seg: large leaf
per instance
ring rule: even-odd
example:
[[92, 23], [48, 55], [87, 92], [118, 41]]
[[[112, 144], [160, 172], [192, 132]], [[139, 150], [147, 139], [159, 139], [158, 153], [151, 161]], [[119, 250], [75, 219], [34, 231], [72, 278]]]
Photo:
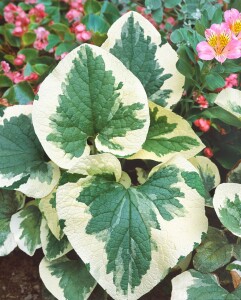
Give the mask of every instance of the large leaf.
[[190, 159], [189, 160], [196, 168], [198, 171], [206, 189], [207, 194], [205, 198], [206, 205], [210, 207], [213, 207], [211, 194], [210, 196], [209, 192], [220, 184], [220, 176], [219, 171], [217, 167], [209, 158], [201, 156], [197, 156]]
[[49, 263], [45, 258], [41, 261], [39, 269], [41, 278], [47, 288], [57, 299], [62, 300], [86, 300], [91, 293], [94, 289], [96, 285], [95, 281], [89, 273], [86, 267], [81, 260], [70, 260], [64, 257], [63, 257]]
[[116, 56], [134, 75], [138, 77], [145, 88], [149, 100], [150, 100], [162, 106], [170, 107], [179, 101], [182, 95], [185, 77], [177, 71], [176, 66], [178, 58], [177, 54], [167, 42], [164, 46], [159, 46], [161, 43], [161, 37], [159, 33], [152, 24], [147, 21], [143, 16], [135, 12], [129, 12], [124, 15], [115, 22], [108, 31], [108, 38], [101, 47], [105, 49]]
[[33, 123], [37, 134], [48, 156], [58, 165], [67, 169], [81, 157], [89, 154], [90, 148], [87, 142], [90, 138], [99, 151], [112, 153], [119, 156], [128, 156], [138, 151], [145, 140], [149, 125], [149, 119], [148, 104], [146, 94], [139, 80], [129, 71], [124, 67], [122, 63], [111, 54], [100, 48], [90, 45], [82, 45], [71, 52], [64, 58], [42, 84], [38, 96], [40, 100], [34, 101], [33, 118]]
[[15, 189], [20, 191], [30, 197], [43, 197], [50, 193], [59, 180], [60, 174], [59, 168], [53, 162], [47, 162], [46, 156], [42, 147], [38, 140], [33, 127], [31, 117], [32, 105], [16, 105], [16, 106], [5, 108], [3, 117], [0, 120], [0, 185], [2, 188]]
[[223, 183], [216, 188], [213, 200], [213, 205], [217, 215], [224, 226], [229, 230], [235, 235], [241, 237], [241, 226], [240, 222], [241, 218], [241, 184], [233, 183]]
[[201, 151], [204, 147], [204, 146], [199, 138], [192, 129], [188, 122], [178, 115], [174, 113], [169, 110], [149, 101], [150, 115], [150, 126], [145, 143], [143, 144], [142, 149], [131, 157], [131, 159], [151, 159], [157, 161], [165, 161], [169, 159], [174, 155], [180, 152], [184, 157], [188, 158], [192, 157]]
[[8, 191], [0, 190], [0, 256], [8, 255], [17, 245], [16, 240], [15, 242], [14, 236], [11, 232], [10, 228], [10, 224], [11, 216], [19, 210], [24, 204], [25, 200], [25, 196], [22, 194], [18, 192], [12, 191]]
[[63, 236], [62, 239], [58, 240], [52, 233], [49, 228], [45, 219], [43, 218], [41, 223], [40, 232], [40, 236], [42, 248], [44, 253], [47, 260], [51, 261], [61, 257], [67, 253], [71, 250], [72, 250], [72, 247], [69, 242], [66, 236]]
[[228, 291], [221, 287], [216, 276], [211, 274], [203, 274], [195, 270], [189, 270], [175, 277], [172, 281], [172, 287], [173, 285], [171, 300], [214, 300], [240, 300], [241, 294], [241, 290], [230, 293]]
[[215, 100], [215, 103], [221, 107], [234, 115], [238, 118], [241, 119], [241, 106], [240, 101], [241, 95], [241, 91], [231, 88], [226, 88], [220, 92]]
[[41, 213], [36, 205], [28, 205], [20, 211], [12, 215], [10, 223], [10, 227], [19, 248], [26, 253], [31, 256], [35, 253], [36, 249], [41, 248], [40, 233], [40, 228], [42, 217]]
[[193, 259], [193, 264], [196, 270], [205, 273], [212, 272], [225, 265], [229, 262], [232, 256], [233, 252], [233, 246], [228, 240], [223, 231], [217, 229], [213, 227], [209, 227], [207, 236], [201, 245], [196, 249], [197, 253], [195, 255]]
[[58, 188], [56, 196], [57, 210], [60, 220], [65, 224], [64, 231], [74, 249], [85, 263], [90, 265], [90, 272], [100, 285], [115, 299], [127, 299], [132, 300], [137, 299], [150, 290], [168, 273], [169, 269], [175, 266], [181, 258], [186, 257], [201, 240], [203, 233], [207, 231], [207, 221], [204, 211], [204, 198], [199, 194], [204, 192], [204, 188], [196, 170], [190, 163], [180, 156], [172, 159], [167, 163], [158, 166], [153, 169], [148, 179], [144, 184], [137, 187], [125, 187], [116, 181], [112, 169], [109, 173], [82, 178], [74, 183], [67, 183]]

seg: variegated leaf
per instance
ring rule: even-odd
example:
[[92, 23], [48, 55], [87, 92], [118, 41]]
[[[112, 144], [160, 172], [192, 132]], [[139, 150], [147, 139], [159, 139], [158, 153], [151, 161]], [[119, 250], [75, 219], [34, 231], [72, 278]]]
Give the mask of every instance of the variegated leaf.
[[12, 215], [10, 223], [10, 229], [13, 234], [19, 248], [27, 254], [31, 256], [34, 254], [37, 249], [41, 248], [40, 233], [40, 228], [42, 217], [41, 213], [36, 205], [30, 204], [18, 212]]
[[47, 260], [51, 261], [61, 257], [68, 253], [72, 248], [66, 236], [65, 235], [59, 240], [53, 235], [49, 228], [45, 219], [43, 218], [41, 223], [40, 232], [40, 236], [42, 248], [44, 253]]
[[241, 119], [241, 101], [240, 103], [241, 95], [241, 91], [231, 88], [225, 88], [218, 94], [215, 100], [215, 103], [219, 106], [236, 116], [237, 118]]
[[84, 263], [80, 260], [70, 260], [65, 257], [63, 257], [49, 263], [45, 258], [41, 261], [39, 269], [41, 278], [48, 290], [59, 300], [87, 300], [89, 296], [92, 292], [96, 286], [96, 282], [89, 273]]
[[220, 184], [220, 176], [219, 171], [217, 167], [209, 158], [202, 156], [197, 156], [190, 159], [189, 160], [194, 166], [198, 171], [202, 179], [207, 192], [207, 196], [205, 198], [206, 205], [210, 207], [213, 207], [211, 194], [210, 196], [209, 192]]
[[33, 122], [37, 135], [47, 154], [56, 164], [65, 169], [72, 167], [80, 158], [88, 155], [90, 151], [89, 143], [101, 152], [108, 152], [121, 157], [131, 155], [140, 149], [146, 138], [149, 125], [149, 115], [147, 98], [144, 88], [138, 79], [116, 58], [111, 54], [104, 50], [95, 46], [86, 44], [78, 47], [67, 55], [41, 85], [38, 95], [38, 100], [34, 101], [33, 116]]
[[32, 105], [15, 105], [4, 110], [4, 116], [0, 120], [0, 186], [4, 188], [17, 190], [22, 192], [29, 197], [43, 197], [50, 193], [59, 180], [60, 174], [59, 168], [53, 162], [47, 162], [44, 151], [38, 140], [33, 127], [31, 117]]
[[230, 171], [227, 175], [227, 182], [230, 183], [237, 183], [241, 184], [241, 159]]
[[87, 157], [81, 158], [76, 162], [72, 165], [68, 171], [68, 173], [87, 175], [93, 175], [102, 174], [106, 172], [106, 170], [107, 170], [109, 174], [111, 170], [115, 175], [117, 182], [121, 177], [121, 172], [120, 163], [118, 159], [113, 155], [109, 153], [102, 153], [104, 154], [92, 155]]
[[149, 100], [150, 116], [150, 126], [145, 143], [143, 145], [141, 150], [128, 159], [151, 159], [157, 161], [165, 161], [169, 159], [177, 153], [181, 153], [184, 157], [188, 158], [192, 157], [198, 153], [205, 147], [199, 138], [192, 129], [188, 122], [178, 115], [150, 101]]
[[182, 95], [185, 77], [177, 71], [176, 66], [178, 59], [177, 54], [168, 43], [161, 46], [161, 36], [155, 28], [146, 18], [135, 12], [130, 12], [125, 14], [114, 23], [110, 28], [108, 32], [108, 39], [103, 43], [102, 47], [114, 55], [140, 80], [146, 91], [148, 99], [162, 106], [170, 107], [178, 102]]
[[137, 187], [126, 187], [116, 181], [112, 171], [108, 173], [79, 179], [77, 182], [64, 184], [57, 189], [56, 197], [57, 209], [60, 220], [65, 224], [64, 231], [74, 249], [85, 263], [90, 265], [90, 273], [98, 282], [114, 299], [119, 300], [127, 299], [132, 300], [137, 299], [150, 290], [168, 273], [169, 269], [175, 266], [181, 258], [186, 257], [201, 241], [202, 235], [207, 229], [207, 221], [204, 210], [204, 200], [202, 196], [204, 188], [197, 172], [193, 166], [182, 157], [177, 157], [164, 164], [157, 166], [144, 184]]
[[241, 237], [241, 184], [233, 183], [222, 183], [216, 188], [213, 200], [213, 205], [217, 215], [224, 226], [229, 230], [235, 235]]
[[11, 232], [10, 228], [10, 224], [11, 216], [23, 207], [25, 201], [25, 197], [22, 193], [13, 191], [0, 190], [0, 256], [4, 256], [9, 254], [17, 245], [16, 240], [15, 242], [14, 236]]
[[54, 236], [59, 240], [63, 237], [63, 232], [61, 229], [59, 222], [58, 216], [56, 210], [56, 187], [50, 194], [40, 200], [39, 204], [39, 208], [46, 220], [49, 228]]
[[216, 276], [211, 274], [203, 274], [195, 270], [188, 270], [172, 279], [172, 291], [171, 300], [231, 300], [240, 300], [241, 294], [241, 290], [230, 293], [228, 291], [221, 287]]

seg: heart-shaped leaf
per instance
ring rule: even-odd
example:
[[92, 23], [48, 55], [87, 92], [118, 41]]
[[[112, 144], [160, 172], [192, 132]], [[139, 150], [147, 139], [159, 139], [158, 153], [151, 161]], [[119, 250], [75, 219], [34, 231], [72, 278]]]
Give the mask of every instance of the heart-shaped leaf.
[[89, 273], [86, 267], [81, 260], [70, 260], [65, 257], [63, 257], [53, 261], [49, 262], [44, 257], [39, 266], [40, 276], [46, 287], [57, 299], [74, 300], [86, 300], [92, 292], [96, 286], [96, 282]]
[[142, 149], [131, 157], [128, 159], [151, 159], [157, 161], [165, 161], [169, 159], [174, 155], [180, 152], [184, 157], [189, 158], [200, 152], [204, 147], [201, 141], [192, 129], [188, 122], [178, 115], [165, 108], [162, 107], [150, 101], [149, 100], [150, 116], [150, 125], [146, 140], [142, 147]]
[[31, 118], [32, 105], [16, 105], [5, 109], [3, 117], [0, 120], [0, 186], [3, 188], [13, 189], [18, 190], [30, 197], [43, 197], [50, 193], [59, 180], [60, 174], [59, 168], [52, 162], [48, 162], [44, 151], [34, 131]]
[[42, 219], [41, 213], [36, 205], [28, 205], [18, 212], [12, 215], [10, 223], [11, 232], [12, 232], [19, 248], [26, 253], [31, 256], [34, 254], [37, 249], [41, 248], [40, 233], [40, 227]]
[[241, 95], [241, 91], [231, 88], [225, 88], [227, 89], [223, 89], [217, 96], [215, 100], [215, 103], [222, 108], [236, 116], [237, 118], [241, 119], [241, 106], [240, 101]]
[[66, 236], [65, 235], [59, 240], [53, 235], [49, 228], [45, 219], [43, 218], [41, 223], [40, 232], [40, 236], [42, 248], [44, 253], [47, 260], [51, 261], [61, 257], [73, 249], [69, 242]]
[[188, 255], [201, 240], [202, 235], [207, 229], [207, 221], [204, 210], [204, 200], [196, 186], [202, 187], [201, 179], [197, 179], [192, 187], [189, 181], [198, 174], [193, 166], [182, 157], [177, 157], [164, 164], [155, 167], [144, 184], [137, 187], [126, 187], [116, 180], [112, 170], [108, 173], [89, 176], [80, 179], [74, 183], [67, 183], [59, 187], [56, 194], [57, 211], [60, 219], [64, 226], [64, 231], [74, 249], [85, 263], [90, 265], [90, 272], [100, 285], [115, 299], [137, 299], [150, 290], [168, 273], [169, 269], [175, 266], [180, 259]]
[[142, 83], [147, 93], [148, 99], [162, 106], [170, 107], [179, 101], [182, 95], [185, 77], [177, 71], [176, 66], [178, 59], [177, 54], [167, 42], [165, 45], [160, 46], [161, 42], [161, 37], [159, 33], [151, 23], [146, 20], [147, 19], [135, 12], [129, 12], [124, 15], [115, 22], [110, 28], [108, 32], [108, 39], [103, 43], [102, 47], [117, 57]]
[[175, 277], [172, 281], [172, 287], [173, 285], [171, 300], [215, 300], [240, 300], [241, 294], [241, 289], [237, 290], [230, 294], [228, 291], [221, 287], [216, 276], [211, 274], [203, 274], [195, 270], [189, 270]]
[[241, 217], [241, 184], [233, 183], [222, 183], [216, 188], [213, 200], [213, 205], [217, 215], [224, 226], [229, 230], [235, 235], [241, 237], [241, 227], [240, 223]]
[[13, 191], [10, 191], [0, 190], [0, 256], [4, 256], [9, 254], [17, 245], [16, 240], [15, 242], [14, 236], [11, 232], [10, 228], [10, 224], [11, 216], [19, 210], [23, 206], [25, 201], [25, 197], [22, 193]]
[[149, 125], [149, 114], [146, 93], [139, 80], [129, 71], [124, 67], [122, 63], [111, 54], [98, 47], [86, 44], [77, 48], [67, 55], [41, 85], [38, 96], [39, 100], [34, 102], [33, 117], [33, 122], [37, 135], [47, 154], [54, 162], [63, 168], [68, 169], [82, 156], [87, 156], [90, 151], [89, 143], [96, 146], [97, 150], [104, 152], [109, 152], [118, 156], [128, 156], [138, 151], [145, 140]]

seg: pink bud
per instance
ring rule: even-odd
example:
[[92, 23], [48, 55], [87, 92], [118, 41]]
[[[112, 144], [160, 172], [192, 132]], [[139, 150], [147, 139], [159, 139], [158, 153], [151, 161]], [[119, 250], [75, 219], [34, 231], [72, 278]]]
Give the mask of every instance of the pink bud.
[[4, 73], [8, 73], [10, 71], [10, 67], [8, 63], [5, 61], [1, 61], [1, 67]]
[[208, 147], [206, 147], [203, 151], [205, 156], [209, 158], [213, 157], [214, 154], [213, 153], [212, 149]]

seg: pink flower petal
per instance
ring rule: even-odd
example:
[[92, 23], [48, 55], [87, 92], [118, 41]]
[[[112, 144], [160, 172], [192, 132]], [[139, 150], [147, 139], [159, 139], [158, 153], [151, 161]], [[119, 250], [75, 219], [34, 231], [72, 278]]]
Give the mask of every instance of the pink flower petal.
[[241, 56], [241, 42], [238, 40], [233, 40], [225, 47], [224, 52], [228, 53], [227, 54], [227, 58], [232, 59], [240, 58]]
[[203, 59], [204, 60], [212, 60], [215, 56], [215, 52], [213, 48], [205, 41], [200, 42], [197, 46], [196, 49], [198, 53], [199, 58]]

